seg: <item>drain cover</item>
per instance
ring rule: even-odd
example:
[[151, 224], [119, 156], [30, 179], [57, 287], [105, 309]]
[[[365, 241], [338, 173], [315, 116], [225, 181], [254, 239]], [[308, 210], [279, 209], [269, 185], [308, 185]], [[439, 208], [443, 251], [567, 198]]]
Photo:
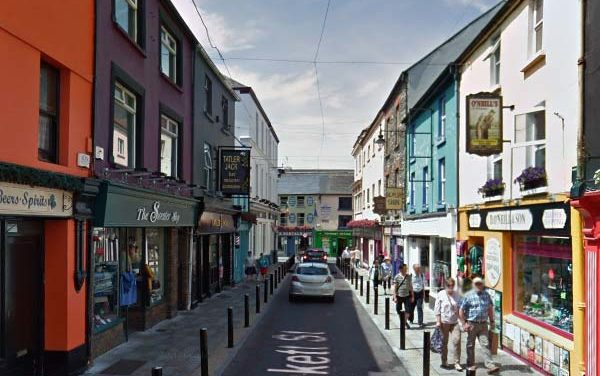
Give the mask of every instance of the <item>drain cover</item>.
[[143, 366], [147, 362], [143, 361], [126, 359], [121, 359], [110, 366], [104, 370], [100, 372], [100, 374], [113, 375], [130, 375], [139, 368]]

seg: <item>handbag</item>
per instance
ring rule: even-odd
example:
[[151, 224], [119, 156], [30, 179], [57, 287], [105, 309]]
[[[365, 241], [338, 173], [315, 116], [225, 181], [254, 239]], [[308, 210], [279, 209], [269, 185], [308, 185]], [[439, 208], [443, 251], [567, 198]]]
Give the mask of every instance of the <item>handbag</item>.
[[437, 353], [441, 353], [442, 352], [443, 344], [442, 332], [441, 332], [440, 328], [436, 328], [431, 338], [431, 347], [430, 345], [431, 352]]

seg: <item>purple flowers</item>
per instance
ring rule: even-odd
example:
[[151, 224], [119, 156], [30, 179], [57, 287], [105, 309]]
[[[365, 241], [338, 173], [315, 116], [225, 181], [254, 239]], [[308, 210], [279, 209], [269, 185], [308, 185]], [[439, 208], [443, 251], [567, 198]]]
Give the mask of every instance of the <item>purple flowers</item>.
[[515, 179], [515, 183], [518, 183], [522, 185], [527, 185], [532, 183], [536, 183], [545, 184], [547, 176], [544, 168], [538, 167], [528, 167], [523, 170], [521, 174]]
[[505, 184], [501, 179], [488, 179], [483, 186], [478, 189], [478, 192], [482, 194], [484, 197], [488, 197], [500, 195], [504, 192]]

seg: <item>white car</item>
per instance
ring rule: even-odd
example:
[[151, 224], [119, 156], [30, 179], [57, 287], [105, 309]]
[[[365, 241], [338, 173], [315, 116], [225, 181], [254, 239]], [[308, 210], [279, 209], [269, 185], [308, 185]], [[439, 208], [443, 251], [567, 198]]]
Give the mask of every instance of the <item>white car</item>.
[[327, 297], [330, 302], [334, 302], [335, 290], [335, 282], [327, 264], [320, 262], [304, 262], [296, 265], [292, 275], [292, 279], [289, 294], [289, 300], [293, 302], [296, 297]]

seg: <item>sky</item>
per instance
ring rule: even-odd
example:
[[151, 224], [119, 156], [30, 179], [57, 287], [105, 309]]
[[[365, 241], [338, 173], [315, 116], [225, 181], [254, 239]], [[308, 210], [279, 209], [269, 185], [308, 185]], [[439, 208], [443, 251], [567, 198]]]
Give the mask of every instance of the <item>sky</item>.
[[[359, 133], [372, 122], [401, 72], [458, 31], [472, 20], [494, 5], [499, 0], [331, 0], [318, 53], [317, 48], [327, 7], [327, 0], [172, 0], [195, 35], [225, 75], [253, 88], [266, 112], [280, 140], [278, 165], [293, 168], [353, 168], [352, 147]], [[206, 32], [195, 9], [194, 2], [203, 18], [212, 42], [221, 52], [225, 62], [221, 60], [216, 49], [211, 47]], [[254, 59], [301, 60], [301, 62], [258, 60]]]

